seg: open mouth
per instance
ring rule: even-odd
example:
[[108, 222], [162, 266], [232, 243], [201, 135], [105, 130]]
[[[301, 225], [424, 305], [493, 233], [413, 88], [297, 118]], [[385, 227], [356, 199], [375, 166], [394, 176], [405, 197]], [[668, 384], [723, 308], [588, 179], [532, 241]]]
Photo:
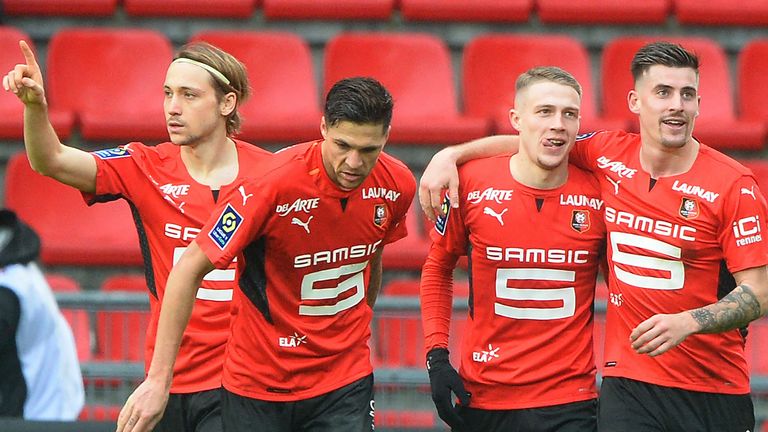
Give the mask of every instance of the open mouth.
[[675, 128], [679, 128], [685, 126], [687, 122], [685, 120], [681, 119], [673, 118], [675, 119], [666, 119], [662, 120], [662, 123], [668, 126]]
[[545, 140], [544, 145], [546, 147], [561, 147], [566, 144], [566, 140], [564, 139], [551, 138]]

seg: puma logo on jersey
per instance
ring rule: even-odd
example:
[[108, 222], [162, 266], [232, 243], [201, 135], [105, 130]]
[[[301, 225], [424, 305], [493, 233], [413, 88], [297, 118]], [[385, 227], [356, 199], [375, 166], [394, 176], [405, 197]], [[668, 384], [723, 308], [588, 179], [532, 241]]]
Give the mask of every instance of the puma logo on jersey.
[[175, 198], [179, 198], [181, 196], [188, 195], [190, 185], [186, 184], [182, 185], [176, 185], [168, 183], [159, 187], [164, 194], [169, 195]]
[[501, 213], [497, 213], [492, 209], [488, 207], [485, 207], [483, 212], [484, 214], [492, 216], [498, 220], [501, 226], [504, 226], [504, 222], [502, 218], [502, 216], [509, 210], [505, 208]]
[[304, 222], [296, 217], [292, 218], [291, 224], [301, 226], [308, 234], [310, 233], [309, 224], [313, 217], [314, 216], [310, 216], [308, 220]]
[[492, 188], [488, 188], [482, 191], [472, 191], [468, 193], [467, 197], [467, 201], [471, 204], [476, 204], [483, 200], [490, 201], [494, 201], [499, 204], [501, 204], [503, 200], [507, 201], [512, 199], [513, 190], [500, 190]]
[[619, 191], [619, 186], [621, 182], [621, 180], [614, 180], [610, 177], [606, 175], [605, 177], [614, 187], [614, 195], [618, 195]]
[[753, 185], [750, 189], [742, 188], [744, 187], [741, 188], [740, 193], [743, 195], [748, 195], [752, 196], [753, 199], [756, 200], [756, 196], [754, 192], [754, 187]]
[[473, 361], [483, 363], [487, 363], [494, 359], [500, 357], [498, 353], [500, 347], [493, 348], [491, 344], [488, 345], [488, 350], [482, 350], [478, 352], [472, 352]]
[[617, 173], [619, 177], [625, 178], [631, 178], [637, 173], [637, 169], [633, 169], [629, 168], [620, 161], [613, 161], [609, 159], [604, 156], [600, 156], [597, 160], [598, 167], [602, 169], [607, 169], [611, 172]]
[[712, 203], [718, 198], [720, 194], [705, 190], [699, 186], [689, 185], [686, 183], [682, 183], [677, 180], [673, 183], [672, 189], [689, 195], [695, 195]]
[[598, 211], [602, 208], [603, 204], [603, 200], [582, 195], [568, 195], [560, 194], [560, 204], [573, 206], [582, 207], [586, 206]]
[[238, 189], [243, 199], [243, 206], [245, 206], [248, 199], [254, 195], [252, 194], [247, 194], [246, 196], [246, 192], [244, 186], [240, 185]]
[[319, 202], [319, 198], [312, 198], [308, 199], [296, 199], [293, 203], [289, 203], [283, 204], [277, 206], [276, 211], [280, 216], [285, 216], [292, 212], [300, 212], [309, 213], [309, 211], [318, 207]]
[[394, 191], [385, 188], [375, 187], [370, 187], [362, 190], [362, 199], [369, 199], [382, 198], [393, 202], [397, 200], [402, 193]]

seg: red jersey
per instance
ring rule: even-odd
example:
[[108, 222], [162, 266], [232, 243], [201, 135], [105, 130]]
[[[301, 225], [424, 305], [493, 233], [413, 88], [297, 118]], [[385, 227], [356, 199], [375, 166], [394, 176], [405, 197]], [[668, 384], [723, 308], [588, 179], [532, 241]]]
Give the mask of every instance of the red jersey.
[[[567, 183], [553, 190], [532, 189], [516, 181], [509, 171], [510, 156], [501, 156], [472, 161], [459, 168], [459, 208], [449, 210], [447, 219], [441, 217], [431, 235], [435, 244], [430, 254], [440, 253], [437, 247], [454, 256], [465, 255], [469, 256], [470, 314], [462, 339], [460, 375], [472, 396], [471, 407], [491, 410], [543, 407], [597, 398], [596, 375], [592, 337], [594, 289], [600, 260], [603, 254], [605, 230], [602, 218], [603, 202], [600, 197], [597, 183], [590, 174], [569, 164]], [[449, 287], [432, 287], [423, 282], [422, 291], [433, 289], [444, 290]], [[431, 325], [424, 323], [428, 340], [433, 330]], [[448, 341], [439, 339], [432, 342], [437, 346], [445, 346]], [[453, 267], [440, 269], [449, 274]], [[433, 270], [425, 266], [425, 273]]]
[[[145, 369], [148, 370], [153, 355], [160, 309], [168, 276], [173, 265], [180, 257], [188, 245], [198, 234], [205, 221], [209, 219], [216, 204], [210, 187], [196, 182], [189, 174], [180, 156], [180, 147], [169, 142], [152, 147], [134, 142], [117, 148], [93, 152], [97, 165], [96, 190], [95, 195], [84, 194], [89, 204], [122, 198], [128, 201], [133, 212], [140, 240], [148, 286], [151, 316], [146, 336]], [[229, 332], [230, 313], [235, 277], [234, 265], [226, 269], [213, 271], [206, 276], [198, 291], [190, 322], [184, 333], [174, 371], [171, 393], [190, 393], [220, 388], [226, 342]], [[239, 165], [238, 179], [252, 170], [247, 169], [272, 156], [269, 152], [247, 143], [235, 140]], [[223, 194], [229, 185], [220, 190]]]
[[359, 187], [351, 191], [340, 190], [329, 178], [323, 165], [321, 152], [322, 140], [294, 146], [278, 153], [263, 178], [243, 181], [243, 194], [233, 193], [224, 199], [196, 241], [216, 267], [224, 268], [238, 255], [244, 256], [233, 314], [233, 323], [224, 369], [223, 385], [231, 392], [254, 399], [277, 401], [302, 400], [330, 392], [372, 373], [368, 343], [372, 311], [365, 300], [370, 274], [369, 262], [379, 248], [406, 235], [404, 219], [415, 192], [415, 180], [405, 165], [383, 152], [370, 174]]
[[641, 144], [639, 135], [622, 132], [598, 132], [579, 138], [571, 155], [572, 159], [592, 171], [600, 183], [605, 206], [605, 218], [607, 231], [609, 304], [606, 319], [605, 376], [618, 376], [663, 386], [696, 391], [729, 394], [745, 394], [750, 392], [748, 371], [744, 353], [744, 339], [739, 329], [717, 334], [693, 334], [676, 347], [657, 357], [634, 353], [629, 340], [630, 332], [644, 320], [658, 313], [676, 313], [714, 303], [734, 288], [732, 280], [727, 285], [719, 275], [723, 264], [731, 273], [768, 264], [768, 243], [762, 238], [761, 227], [766, 218], [766, 204], [750, 171], [733, 160], [703, 144], [691, 169], [686, 173], [652, 180], [641, 167], [639, 155]]

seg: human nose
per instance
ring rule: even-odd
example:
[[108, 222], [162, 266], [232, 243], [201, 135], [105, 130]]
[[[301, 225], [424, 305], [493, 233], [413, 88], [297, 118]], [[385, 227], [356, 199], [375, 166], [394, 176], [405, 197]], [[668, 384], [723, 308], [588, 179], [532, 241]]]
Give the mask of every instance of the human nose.
[[361, 155], [356, 151], [350, 151], [347, 156], [346, 159], [346, 164], [351, 168], [358, 168], [362, 166], [363, 165], [363, 161]]
[[172, 115], [176, 115], [181, 114], [181, 104], [179, 103], [179, 99], [175, 94], [170, 96], [166, 97], [165, 103], [166, 107], [165, 107], [168, 114]]

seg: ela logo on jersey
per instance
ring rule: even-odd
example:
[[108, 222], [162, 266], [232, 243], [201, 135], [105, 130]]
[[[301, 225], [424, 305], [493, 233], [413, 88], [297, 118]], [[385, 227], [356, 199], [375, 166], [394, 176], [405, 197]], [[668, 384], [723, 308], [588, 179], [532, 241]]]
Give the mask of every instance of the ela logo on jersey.
[[232, 238], [240, 226], [243, 219], [241, 215], [229, 204], [227, 205], [214, 226], [208, 234], [211, 239], [216, 243], [219, 248], [223, 250]]
[[95, 151], [91, 153], [103, 160], [122, 158], [129, 157], [131, 156], [126, 147], [119, 147], [115, 148]]
[[442, 203], [441, 208], [442, 212], [445, 216], [438, 216], [436, 221], [435, 228], [439, 234], [444, 235], [447, 227], [447, 224], [451, 209], [450, 200], [449, 196], [446, 194]]

